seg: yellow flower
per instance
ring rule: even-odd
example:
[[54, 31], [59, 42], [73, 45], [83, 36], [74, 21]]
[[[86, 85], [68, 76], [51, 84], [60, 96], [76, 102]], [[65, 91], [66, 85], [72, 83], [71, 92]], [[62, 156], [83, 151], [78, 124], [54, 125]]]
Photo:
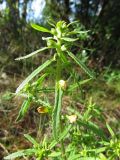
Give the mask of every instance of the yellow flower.
[[47, 113], [48, 112], [48, 108], [41, 106], [37, 108], [38, 113]]

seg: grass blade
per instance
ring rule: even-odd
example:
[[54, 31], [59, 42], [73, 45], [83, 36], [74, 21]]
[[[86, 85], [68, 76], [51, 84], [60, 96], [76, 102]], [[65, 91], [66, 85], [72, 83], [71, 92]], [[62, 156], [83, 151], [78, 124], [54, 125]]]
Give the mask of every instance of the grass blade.
[[40, 72], [45, 68], [52, 63], [53, 59], [49, 60], [48, 60], [43, 64], [36, 69], [23, 81], [18, 88], [17, 87], [16, 93], [20, 92], [21, 88], [22, 90], [24, 86], [31, 80]]

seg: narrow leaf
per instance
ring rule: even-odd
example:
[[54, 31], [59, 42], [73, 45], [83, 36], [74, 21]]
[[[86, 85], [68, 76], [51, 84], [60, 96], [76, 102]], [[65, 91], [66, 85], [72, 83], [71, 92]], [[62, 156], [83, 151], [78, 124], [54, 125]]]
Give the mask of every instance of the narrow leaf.
[[106, 147], [102, 147], [100, 148], [96, 148], [88, 151], [94, 151], [96, 154], [101, 153], [105, 151], [106, 151]]
[[86, 31], [80, 31], [74, 30], [70, 32], [68, 32], [68, 35], [79, 34], [83, 35], [81, 34], [87, 34], [89, 31], [90, 30]]
[[39, 103], [44, 106], [51, 108], [53, 107], [48, 103], [44, 101], [40, 100], [42, 99], [38, 99], [36, 100], [35, 98], [35, 102]]
[[51, 33], [51, 31], [44, 27], [40, 26], [36, 24], [31, 23], [33, 24], [31, 24], [32, 28], [34, 28], [36, 30], [43, 32]]
[[56, 140], [53, 140], [49, 146], [48, 147], [50, 151], [54, 146], [55, 148], [55, 144], [56, 145], [62, 140], [65, 138], [71, 128], [71, 124], [60, 134], [59, 135], [59, 136], [56, 142]]
[[83, 85], [90, 81], [91, 79], [92, 78], [84, 80], [83, 80], [79, 82], [72, 85], [71, 84], [68, 90], [70, 93], [72, 91], [81, 85]]
[[39, 145], [36, 140], [29, 135], [28, 134], [24, 134], [24, 137], [30, 142], [34, 145], [37, 146]]
[[31, 98], [30, 98], [26, 100], [25, 100], [22, 105], [17, 118], [16, 121], [18, 121], [22, 119], [28, 110], [31, 102]]
[[77, 160], [82, 156], [79, 154], [75, 154], [71, 156], [67, 159], [70, 160]]
[[78, 40], [80, 38], [75, 38], [64, 37], [62, 38], [61, 39], [68, 42], [73, 42]]
[[112, 137], [115, 137], [115, 134], [112, 129], [108, 123], [106, 123], [107, 128], [109, 131]]
[[99, 136], [104, 139], [106, 139], [106, 137], [104, 131], [95, 124], [94, 123], [90, 121], [91, 122], [86, 121], [88, 122], [85, 122], [81, 120], [78, 121], [79, 125], [81, 125], [92, 131], [93, 133]]
[[61, 156], [61, 152], [54, 152], [50, 154], [49, 153], [48, 157], [56, 157]]
[[36, 54], [45, 50], [49, 48], [48, 47], [44, 47], [44, 48], [39, 49], [25, 56], [14, 59], [16, 60], [20, 60], [28, 58], [35, 55]]
[[41, 86], [43, 82], [48, 74], [49, 73], [46, 73], [41, 76], [40, 75], [40, 79], [39, 77], [34, 83], [33, 81], [32, 86], [35, 86], [36, 88]]
[[22, 90], [24, 86], [31, 80], [39, 73], [45, 68], [52, 63], [53, 59], [49, 60], [48, 60], [43, 64], [36, 69], [23, 81], [18, 88], [17, 87], [16, 93], [20, 92], [21, 88]]
[[83, 157], [78, 159], [81, 160], [101, 160], [99, 158], [91, 157], [84, 157], [86, 158]]
[[72, 25], [80, 22], [78, 21], [74, 21], [70, 23], [67, 25], [68, 28], [71, 24]]
[[76, 57], [73, 53], [69, 52], [67, 52], [70, 57], [84, 70], [91, 78], [94, 78], [94, 74], [89, 70], [85, 64]]
[[34, 149], [25, 149], [27, 150], [22, 150], [11, 154], [5, 157], [4, 156], [4, 160], [10, 160], [18, 157], [27, 156], [25, 155], [29, 156], [32, 155], [37, 151]]

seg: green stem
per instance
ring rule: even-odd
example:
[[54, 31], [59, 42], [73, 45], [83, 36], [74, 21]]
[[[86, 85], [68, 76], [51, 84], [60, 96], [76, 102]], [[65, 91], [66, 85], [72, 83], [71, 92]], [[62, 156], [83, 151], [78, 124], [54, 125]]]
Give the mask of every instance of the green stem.
[[[60, 61], [59, 56], [57, 60], [56, 73], [56, 85], [58, 85], [58, 83], [61, 78], [61, 73], [62, 69], [61, 64], [61, 59]], [[61, 150], [63, 159], [66, 160], [65, 149], [63, 140], [61, 140], [60, 144], [61, 142]], [[61, 120], [61, 116], [60, 118], [60, 130], [62, 134]]]
[[[65, 150], [63, 138], [60, 143], [61, 143], [61, 148], [62, 156], [64, 160], [67, 160], [65, 152]], [[62, 124], [60, 122], [60, 128], [62, 134]]]

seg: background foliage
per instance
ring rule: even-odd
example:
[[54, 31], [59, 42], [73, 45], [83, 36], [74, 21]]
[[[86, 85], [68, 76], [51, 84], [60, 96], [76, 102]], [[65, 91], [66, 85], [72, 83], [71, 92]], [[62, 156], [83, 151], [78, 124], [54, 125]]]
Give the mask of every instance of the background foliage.
[[[46, 1], [38, 0], [25, 0], [27, 1], [19, 0], [0, 0], [0, 42], [1, 40], [0, 47], [0, 53], [2, 56], [0, 63], [1, 67], [6, 68], [10, 72], [14, 70], [21, 72], [21, 67], [23, 67], [25, 73], [25, 66], [30, 67], [32, 62], [28, 61], [26, 64], [22, 62], [20, 63], [20, 68], [13, 63], [15, 58], [21, 55], [25, 55], [38, 48], [43, 45], [41, 39], [42, 35], [32, 29], [29, 24], [34, 21], [42, 25], [47, 26], [47, 19], [52, 18], [55, 20], [64, 20], [68, 22], [75, 20], [80, 20], [81, 25], [83, 25], [87, 30], [91, 30], [90, 35], [90, 39], [84, 42], [84, 46], [94, 49], [88, 53], [92, 58], [89, 65], [96, 67], [101, 68], [105, 65], [111, 65], [114, 67], [120, 66], [120, 56], [119, 52], [120, 46], [120, 34], [119, 30], [120, 24], [120, 18], [119, 20], [120, 13], [119, 9], [120, 5], [120, 0], [113, 1], [113, 0], [106, 1], [108, 0], [44, 0]], [[37, 60], [36, 62], [35, 66], [37, 64]]]

